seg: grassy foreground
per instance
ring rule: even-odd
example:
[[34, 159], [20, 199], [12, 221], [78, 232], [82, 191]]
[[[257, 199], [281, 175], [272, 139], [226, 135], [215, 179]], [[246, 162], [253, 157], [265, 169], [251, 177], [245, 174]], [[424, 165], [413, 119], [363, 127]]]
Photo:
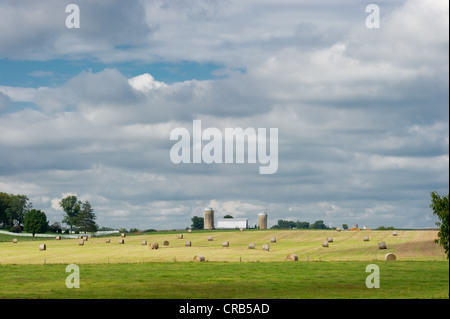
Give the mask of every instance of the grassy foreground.
[[71, 273], [66, 273], [66, 265], [58, 264], [48, 265], [0, 265], [0, 298], [120, 298], [195, 299], [199, 298], [226, 299], [240, 298], [245, 299], [288, 299], [331, 298], [335, 299], [356, 298], [372, 299], [391, 298], [397, 299], [410, 298], [449, 298], [449, 262], [437, 261], [433, 262], [401, 261], [391, 262], [381, 261], [374, 263], [380, 268], [380, 288], [367, 288], [365, 282], [370, 272], [366, 272], [367, 262], [258, 262], [236, 263], [212, 262], [197, 263], [191, 262], [116, 264], [80, 264], [80, 288], [66, 288], [66, 278]]

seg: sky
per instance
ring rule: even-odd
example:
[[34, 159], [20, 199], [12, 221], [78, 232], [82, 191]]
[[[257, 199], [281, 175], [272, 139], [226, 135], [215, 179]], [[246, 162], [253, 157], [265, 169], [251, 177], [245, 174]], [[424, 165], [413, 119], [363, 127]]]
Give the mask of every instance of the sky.
[[[190, 227], [192, 216], [203, 216], [204, 207], [213, 207], [216, 220], [228, 214], [238, 218], [248, 218], [251, 226], [257, 223], [257, 213], [267, 211], [269, 228], [280, 219], [313, 222], [322, 219], [327, 226], [357, 225], [370, 227], [433, 228], [437, 220], [429, 207], [432, 190], [446, 196], [449, 190], [449, 3], [445, 0], [383, 0], [375, 2], [318, 0], [276, 0], [120, 1], [2, 0], [0, 4], [0, 192], [27, 195], [34, 207], [45, 212], [50, 223], [63, 221], [63, 213], [58, 204], [63, 197], [73, 195], [92, 204], [99, 226], [116, 228], [175, 229]], [[173, 163], [170, 153], [177, 141], [170, 138], [173, 129], [182, 128], [192, 134], [192, 150], [204, 147], [211, 140], [194, 141], [194, 120], [201, 120], [202, 131], [210, 127], [223, 134], [226, 128], [277, 129], [278, 136], [259, 137], [264, 143], [276, 142], [278, 167], [274, 174], [260, 174], [261, 161], [239, 163], [235, 157], [233, 163]], [[76, 12], [65, 9], [71, 3], [79, 7], [79, 28], [69, 28]], [[365, 10], [369, 4], [377, 4], [378, 11]], [[252, 147], [249, 142], [244, 151], [249, 155]]]

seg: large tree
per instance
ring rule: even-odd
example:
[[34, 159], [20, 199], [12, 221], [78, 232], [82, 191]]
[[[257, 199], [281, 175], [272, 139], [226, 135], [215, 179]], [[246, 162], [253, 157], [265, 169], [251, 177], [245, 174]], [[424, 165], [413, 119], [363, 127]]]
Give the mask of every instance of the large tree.
[[431, 202], [430, 207], [433, 211], [433, 214], [438, 216], [440, 222], [436, 222], [436, 225], [440, 227], [440, 230], [438, 234], [438, 239], [434, 240], [438, 243], [443, 247], [447, 256], [447, 259], [449, 259], [449, 194], [446, 196], [441, 196], [437, 194], [434, 190], [431, 194]]
[[29, 200], [27, 196], [23, 195], [15, 195], [11, 194], [10, 197], [9, 207], [6, 209], [6, 213], [9, 220], [11, 224], [15, 225], [19, 225], [24, 224], [24, 220], [26, 212], [32, 208], [32, 204], [28, 202]]
[[202, 217], [195, 216], [191, 219], [192, 223], [191, 228], [194, 229], [203, 229], [204, 227], [204, 218]]
[[79, 230], [85, 232], [95, 232], [98, 230], [98, 226], [95, 222], [96, 217], [93, 211], [94, 211], [89, 202], [90, 201], [85, 201], [85, 202], [81, 204], [81, 208], [78, 214], [78, 216], [76, 222], [76, 226], [79, 227]]
[[24, 222], [24, 217], [26, 212], [32, 208], [32, 204], [28, 202], [29, 200], [27, 196], [23, 195], [19, 195], [9, 194], [1, 192], [0, 195], [0, 224], [7, 227], [12, 227], [16, 225], [22, 225]]
[[49, 228], [47, 217], [45, 213], [39, 210], [34, 209], [30, 209], [25, 215], [24, 222], [24, 229], [25, 231], [33, 234], [33, 236], [37, 233], [42, 233], [46, 232]]
[[76, 225], [77, 220], [81, 207], [81, 202], [78, 200], [76, 196], [72, 195], [71, 195], [62, 199], [60, 203], [59, 202], [60, 207], [64, 210], [65, 214], [64, 218], [63, 218], [62, 222], [67, 224], [71, 227], [70, 228], [71, 233], [73, 229], [73, 225]]

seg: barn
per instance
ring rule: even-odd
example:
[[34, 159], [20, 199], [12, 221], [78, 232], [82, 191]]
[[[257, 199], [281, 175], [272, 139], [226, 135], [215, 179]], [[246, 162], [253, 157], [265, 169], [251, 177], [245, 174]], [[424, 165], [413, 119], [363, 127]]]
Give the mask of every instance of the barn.
[[239, 228], [247, 229], [248, 227], [248, 219], [242, 218], [228, 218], [224, 219], [219, 219], [217, 222], [217, 229], [241, 229]]

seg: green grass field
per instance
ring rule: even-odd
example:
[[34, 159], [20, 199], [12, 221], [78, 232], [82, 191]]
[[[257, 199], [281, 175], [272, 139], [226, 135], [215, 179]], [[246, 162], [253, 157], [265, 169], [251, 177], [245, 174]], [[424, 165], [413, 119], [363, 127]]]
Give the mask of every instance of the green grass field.
[[[17, 237], [18, 243], [12, 244], [12, 236], [0, 235], [0, 298], [186, 298], [191, 299], [202, 298], [225, 299], [236, 298], [251, 299], [294, 298], [449, 298], [449, 265], [440, 246], [434, 243], [437, 231], [397, 231], [399, 236], [392, 236], [392, 231], [351, 231], [247, 230], [245, 231], [195, 231], [190, 234], [182, 231], [184, 239], [177, 239], [179, 232], [150, 233], [139, 235], [126, 235], [125, 244], [118, 244], [119, 237], [110, 237], [111, 243], [105, 243], [105, 238], [91, 238], [82, 246], [78, 246], [78, 239], [25, 238]], [[64, 283], [68, 275], [65, 271], [67, 264], [77, 264], [80, 268], [80, 289], [68, 289]], [[380, 267], [380, 288], [366, 288], [365, 281], [367, 276], [366, 267], [371, 263]], [[142, 240], [159, 243], [159, 250], [151, 250], [148, 245], [141, 245]], [[397, 261], [384, 261], [384, 255], [389, 252], [397, 254]], [[286, 256], [291, 253], [298, 254], [298, 262], [285, 261]], [[195, 255], [204, 255], [207, 262], [199, 263], [192, 262]], [[323, 248], [320, 243], [328, 237], [334, 237], [328, 248]], [[385, 241], [388, 249], [378, 250], [379, 241]], [[47, 244], [47, 251], [39, 251], [39, 243]], [[270, 251], [263, 251], [261, 246], [266, 243], [270, 243]], [[255, 242], [257, 249], [248, 249], [249, 242]], [[222, 242], [228, 240], [230, 247], [222, 248]], [[164, 240], [169, 240], [169, 247], [162, 246]], [[192, 244], [191, 248], [184, 245], [188, 239]], [[367, 242], [362, 240], [366, 234], [371, 239]], [[270, 241], [271, 237], [277, 238], [275, 244]], [[211, 234], [213, 241], [206, 240]]]

